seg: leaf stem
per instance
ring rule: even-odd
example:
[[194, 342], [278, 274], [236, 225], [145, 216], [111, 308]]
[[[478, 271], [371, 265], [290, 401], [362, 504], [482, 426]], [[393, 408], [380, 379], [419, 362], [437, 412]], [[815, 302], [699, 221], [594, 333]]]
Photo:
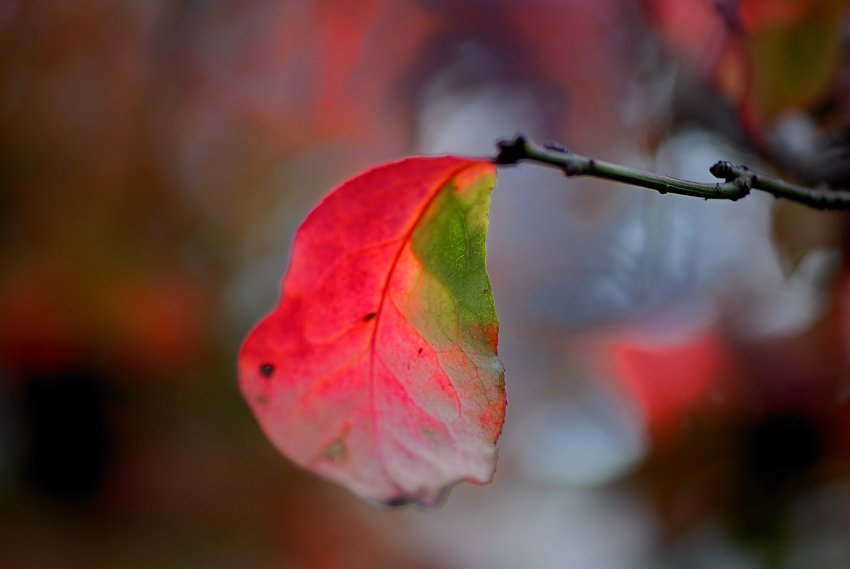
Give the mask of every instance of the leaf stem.
[[738, 200], [748, 195], [751, 190], [760, 190], [781, 198], [792, 200], [819, 209], [850, 210], [850, 191], [824, 188], [809, 188], [796, 185], [752, 171], [746, 166], [737, 166], [725, 161], [716, 162], [710, 169], [710, 173], [724, 182], [710, 183], [692, 182], [664, 175], [647, 172], [575, 154], [567, 149], [556, 145], [541, 146], [520, 135], [513, 140], [503, 140], [498, 143], [500, 152], [493, 160], [494, 164], [503, 166], [516, 164], [523, 160], [553, 166], [563, 170], [568, 177], [588, 176], [651, 189], [663, 194], [669, 193], [709, 199]]

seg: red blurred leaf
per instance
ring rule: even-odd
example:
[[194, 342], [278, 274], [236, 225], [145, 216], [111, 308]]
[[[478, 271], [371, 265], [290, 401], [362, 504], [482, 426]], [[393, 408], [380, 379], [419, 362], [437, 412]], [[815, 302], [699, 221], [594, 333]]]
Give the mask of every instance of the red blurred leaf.
[[455, 157], [410, 159], [378, 167], [342, 184], [311, 213], [297, 233], [280, 305], [249, 334], [240, 353], [240, 388], [267, 435], [279, 449], [297, 463], [373, 499], [392, 504], [411, 502], [433, 507], [457, 481], [489, 482], [495, 465], [495, 442], [502, 427], [505, 405], [503, 369], [496, 352], [498, 325], [485, 266], [485, 243], [490, 192], [495, 180], [495, 169], [490, 163]]
[[711, 392], [717, 396], [728, 395], [740, 374], [735, 364], [721, 342], [715, 336], [709, 336], [691, 344], [668, 346], [650, 349], [626, 344], [619, 344], [613, 347], [612, 360], [612, 375], [638, 402], [646, 414], [648, 423], [654, 437], [663, 441], [681, 430], [682, 423], [688, 416], [711, 399]]
[[836, 79], [841, 59], [841, 30], [847, 7], [847, 0], [743, 0], [721, 3], [704, 0], [643, 0], [667, 45], [710, 78], [717, 88], [737, 104], [741, 122], [756, 140], [761, 140], [766, 125], [789, 110], [810, 111], [825, 101]]
[[709, 68], [714, 65], [714, 60], [718, 55], [723, 43], [727, 40], [727, 30], [721, 14], [712, 0], [643, 0], [643, 4], [651, 18], [651, 23], [656, 26], [663, 42], [668, 48], [691, 64], [701, 68]]
[[847, 7], [846, 0], [746, 0], [740, 2], [740, 14], [746, 33], [744, 41], [752, 70], [752, 76], [746, 100], [742, 102], [744, 112], [749, 111], [757, 121], [768, 122], [788, 109], [809, 110], [823, 100], [836, 75], [841, 51], [842, 16]]

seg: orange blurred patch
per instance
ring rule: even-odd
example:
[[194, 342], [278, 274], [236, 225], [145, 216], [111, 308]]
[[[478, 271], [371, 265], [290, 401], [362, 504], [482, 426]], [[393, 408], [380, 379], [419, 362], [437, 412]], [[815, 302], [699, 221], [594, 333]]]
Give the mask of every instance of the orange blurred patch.
[[130, 280], [111, 291], [106, 303], [106, 311], [110, 316], [110, 321], [106, 327], [112, 330], [111, 338], [103, 338], [104, 344], [113, 346], [114, 353], [105, 355], [112, 365], [133, 373], [148, 376], [166, 371], [179, 372], [189, 367], [191, 363], [197, 361], [202, 351], [202, 340], [205, 336], [204, 327], [204, 303], [197, 288], [174, 277], [169, 278]]
[[10, 378], [19, 378], [25, 375], [49, 373], [72, 367], [84, 352], [83, 341], [59, 306], [34, 283], [22, 283], [17, 287], [0, 294], [0, 321], [3, 325], [0, 329], [0, 365]]
[[748, 32], [752, 33], [761, 30], [776, 27], [792, 27], [798, 25], [806, 18], [816, 15], [827, 16], [836, 8], [845, 4], [844, 0], [739, 0], [739, 9], [741, 20]]

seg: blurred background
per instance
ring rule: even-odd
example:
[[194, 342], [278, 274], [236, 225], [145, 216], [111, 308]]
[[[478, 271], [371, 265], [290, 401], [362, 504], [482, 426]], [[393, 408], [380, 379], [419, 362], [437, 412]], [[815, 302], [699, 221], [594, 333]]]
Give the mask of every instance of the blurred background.
[[708, 166], [722, 158], [805, 184], [850, 187], [850, 11], [845, 0], [132, 0], [0, 0], [0, 568], [423, 568], [846, 568], [850, 562], [850, 224], [848, 214], [818, 212], [758, 194], [736, 203], [712, 203], [591, 180], [568, 180], [556, 171], [530, 166], [503, 168], [493, 197], [488, 263], [501, 324], [500, 354], [505, 365], [509, 404], [493, 485], [459, 485], [440, 511], [380, 509], [293, 466], [266, 442], [236, 388], [236, 356], [242, 337], [276, 303], [294, 232], [311, 207], [332, 187], [371, 165], [413, 154], [495, 155], [495, 141], [522, 131], [541, 142], [559, 141], [579, 153], [692, 180], [711, 181]]

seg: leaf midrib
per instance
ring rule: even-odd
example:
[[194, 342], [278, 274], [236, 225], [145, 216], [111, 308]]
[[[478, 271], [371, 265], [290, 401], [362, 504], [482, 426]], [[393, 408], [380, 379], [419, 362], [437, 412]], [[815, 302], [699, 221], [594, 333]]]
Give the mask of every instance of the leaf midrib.
[[372, 428], [376, 443], [376, 447], [382, 470], [386, 478], [394, 487], [396, 491], [403, 491], [392, 479], [387, 470], [377, 423], [377, 414], [375, 404], [375, 373], [376, 341], [377, 333], [383, 314], [384, 305], [395, 270], [403, 252], [423, 218], [425, 214], [436, 199], [452, 180], [465, 170], [473, 167], [479, 162], [469, 162], [449, 173], [436, 187], [437, 188], [424, 204], [415, 217], [410, 227], [401, 240], [398, 249], [388, 269], [386, 278], [382, 287], [378, 306], [375, 312], [374, 327], [369, 342], [369, 377], [370, 381], [369, 402], [371, 408]]

